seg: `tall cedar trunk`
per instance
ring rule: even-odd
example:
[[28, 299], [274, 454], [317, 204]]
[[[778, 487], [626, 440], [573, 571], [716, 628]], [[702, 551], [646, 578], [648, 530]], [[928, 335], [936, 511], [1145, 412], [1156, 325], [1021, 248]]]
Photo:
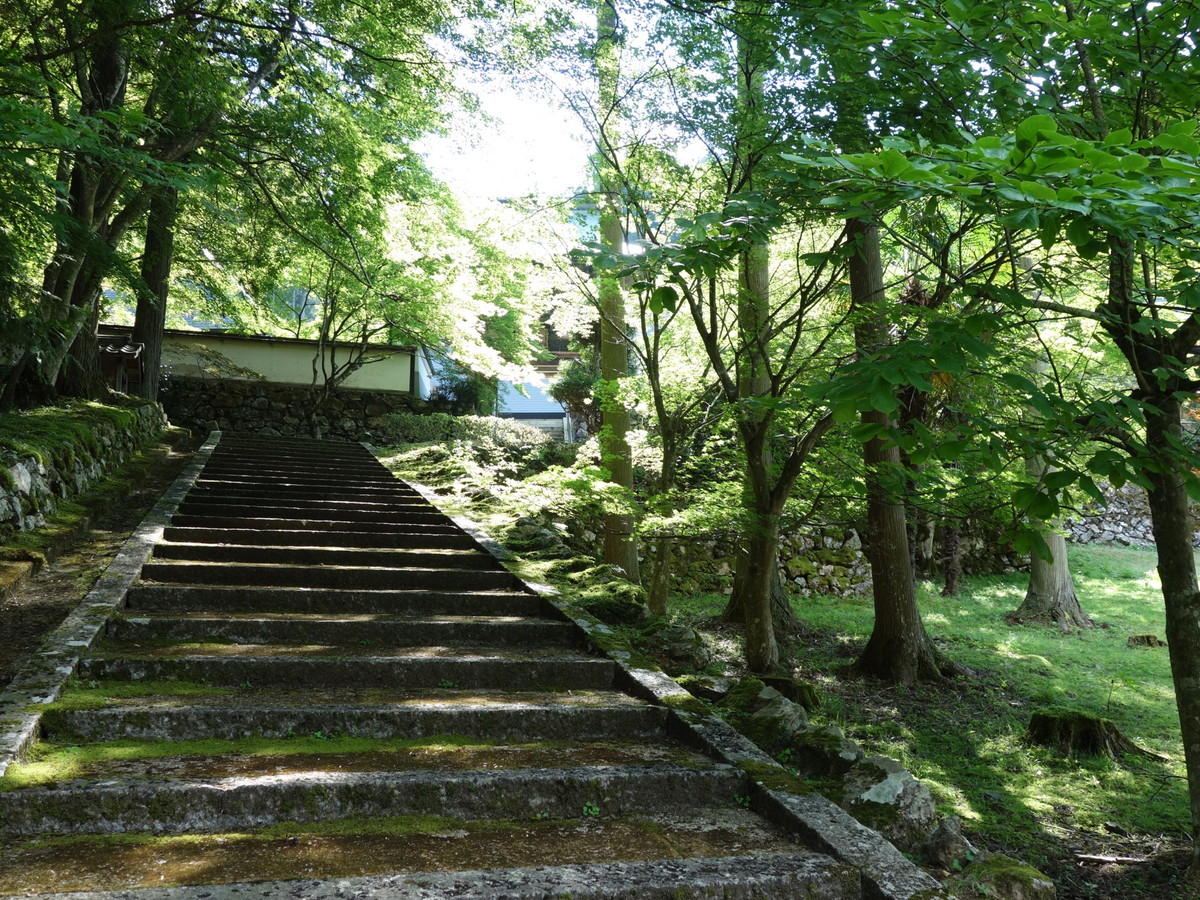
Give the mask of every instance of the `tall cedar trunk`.
[[151, 201], [141, 271], [146, 290], [139, 294], [132, 340], [143, 345], [142, 362], [142, 381], [138, 388], [137, 395], [153, 400], [158, 396], [163, 337], [165, 326], [169, 278], [173, 254], [175, 221], [178, 205], [178, 194], [175, 188], [167, 186], [156, 192]]
[[[596, 65], [601, 114], [604, 118], [600, 133], [597, 157], [600, 183], [599, 199], [600, 241], [610, 252], [621, 253], [624, 248], [624, 230], [622, 226], [619, 193], [615, 184], [611, 165], [618, 144], [614, 130], [617, 106], [617, 46], [620, 38], [618, 19], [614, 3], [609, 0], [598, 0]], [[605, 274], [598, 284], [600, 311], [600, 379], [614, 390], [619, 382], [628, 375], [628, 350], [626, 346], [624, 300], [620, 281]], [[601, 402], [602, 418], [600, 444], [602, 463], [613, 482], [631, 490], [633, 483], [631, 452], [626, 437], [630, 425], [629, 411], [613, 396]], [[604, 520], [604, 561], [621, 568], [628, 579], [635, 583], [641, 581], [633, 516], [624, 512], [607, 513]]]
[[1175, 396], [1162, 396], [1145, 405], [1147, 450], [1158, 466], [1146, 472], [1151, 485], [1148, 499], [1158, 557], [1158, 568], [1165, 605], [1166, 631], [1187, 769], [1193, 834], [1193, 854], [1190, 874], [1193, 882], [1200, 880], [1200, 843], [1195, 840], [1200, 834], [1200, 595], [1194, 558], [1193, 533], [1182, 461], [1174, 450], [1181, 440], [1180, 405]]
[[[887, 481], [901, 471], [900, 451], [895, 444], [876, 437], [864, 445], [868, 532], [867, 553], [872, 572], [875, 619], [872, 634], [864, 651], [853, 667], [853, 672], [904, 684], [941, 677], [941, 665], [917, 609], [904, 503], [899, 492], [888, 488]], [[885, 295], [878, 229], [873, 223], [852, 218], [847, 228], [856, 247], [849, 263], [852, 301], [863, 315], [855, 329], [856, 344], [863, 354], [877, 351], [884, 341], [885, 330], [878, 307]], [[889, 426], [890, 420], [884, 412], [870, 411], [861, 414], [864, 424]]]

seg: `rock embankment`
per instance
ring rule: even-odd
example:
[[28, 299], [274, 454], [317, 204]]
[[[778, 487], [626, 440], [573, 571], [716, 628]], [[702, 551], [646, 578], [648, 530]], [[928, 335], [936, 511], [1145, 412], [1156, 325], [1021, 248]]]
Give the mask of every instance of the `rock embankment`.
[[74, 436], [65, 438], [52, 454], [38, 455], [0, 451], [0, 534], [29, 531], [41, 527], [63, 501], [76, 497], [168, 427], [162, 408], [157, 404], [146, 403], [124, 407], [126, 423], [96, 421], [89, 417], [85, 440]]
[[[1076, 543], [1099, 543], [1141, 547], [1153, 546], [1154, 542], [1150, 514], [1145, 491], [1136, 485], [1128, 483], [1117, 489], [1105, 484], [1103, 490], [1107, 501], [1106, 506], [1085, 508], [1063, 521], [1067, 540]], [[1195, 534], [1193, 543], [1200, 547], [1200, 509], [1193, 503], [1191, 512]]]

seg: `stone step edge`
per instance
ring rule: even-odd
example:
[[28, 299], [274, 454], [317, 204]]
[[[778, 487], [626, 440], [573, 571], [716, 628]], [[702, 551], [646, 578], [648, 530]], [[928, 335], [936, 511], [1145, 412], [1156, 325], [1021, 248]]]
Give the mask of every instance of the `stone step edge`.
[[745, 788], [745, 775], [732, 766], [701, 768], [665, 763], [656, 765], [578, 765], [552, 769], [423, 770], [358, 772], [315, 772], [207, 778], [108, 779], [0, 792], [0, 807], [6, 838], [60, 835], [133, 833], [174, 834], [226, 832], [265, 827], [291, 821], [306, 823], [357, 817], [439, 815], [462, 819], [520, 817], [533, 818], [543, 811], [553, 818], [578, 817], [589, 802], [599, 814], [638, 815], [652, 802], [657, 810], [684, 809], [696, 802], [709, 806], [734, 805], [736, 795]]
[[165, 706], [116, 705], [99, 709], [51, 710], [42, 719], [50, 741], [68, 734], [70, 743], [89, 743], [115, 739], [180, 741], [210, 738], [235, 741], [250, 735], [267, 739], [284, 739], [293, 735], [336, 732], [363, 738], [417, 740], [448, 734], [500, 738], [505, 744], [517, 741], [576, 740], [582, 732], [591, 740], [629, 739], [639, 741], [665, 736], [666, 709], [648, 704], [641, 706], [614, 703], [571, 706], [560, 703], [533, 703], [481, 704], [468, 701], [452, 704], [438, 702], [380, 705], [249, 703], [242, 705], [181, 703]]
[[[618, 664], [614, 686], [640, 699], [668, 707], [668, 732], [702, 752], [745, 771], [751, 778], [752, 807], [783, 827], [802, 836], [815, 849], [859, 870], [865, 896], [877, 900], [908, 900], [919, 893], [923, 900], [943, 897], [939, 883], [909, 860], [879, 833], [864, 826], [827, 798], [815, 793], [797, 794], [767, 786], [762, 776], [769, 773], [787, 777], [787, 769], [714, 714], [700, 713], [695, 698], [661, 670], [631, 667], [628, 653], [604, 651], [611, 628], [578, 605], [570, 603], [551, 585], [525, 581], [529, 587], [586, 634], [591, 644]], [[505, 565], [514, 555], [482, 530], [472, 519], [458, 515], [448, 517]], [[435, 508], [439, 498], [429, 487], [408, 481]]]
[[82, 655], [89, 650], [109, 617], [123, 602], [126, 592], [137, 578], [153, 547], [197, 478], [220, 440], [220, 432], [213, 432], [169, 488], [147, 514], [75, 610], [45, 638], [39, 650], [21, 669], [0, 696], [0, 776], [16, 760], [26, 753], [37, 737], [40, 715], [38, 707], [57, 699], [66, 681], [74, 672]]
[[782, 854], [658, 860], [636, 863], [612, 863], [373, 876], [321, 881], [315, 879], [91, 892], [22, 894], [23, 900], [244, 900], [249, 897], [265, 900], [465, 900], [540, 900], [547, 897], [569, 897], [573, 900], [678, 900], [682, 888], [694, 900], [756, 900], [765, 896], [781, 900], [863, 900], [864, 895], [853, 870], [822, 854]]

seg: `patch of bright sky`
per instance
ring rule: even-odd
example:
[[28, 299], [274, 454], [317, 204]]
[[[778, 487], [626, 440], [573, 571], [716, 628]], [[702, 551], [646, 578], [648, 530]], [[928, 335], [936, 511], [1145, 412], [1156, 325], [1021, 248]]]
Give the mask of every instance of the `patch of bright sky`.
[[446, 135], [426, 137], [418, 146], [432, 172], [461, 196], [485, 199], [502, 199], [535, 195], [541, 197], [568, 197], [585, 188], [589, 180], [588, 165], [590, 147], [586, 132], [576, 116], [550, 94], [526, 85], [517, 86], [499, 80], [470, 84], [469, 89], [478, 96], [482, 114], [456, 112]]

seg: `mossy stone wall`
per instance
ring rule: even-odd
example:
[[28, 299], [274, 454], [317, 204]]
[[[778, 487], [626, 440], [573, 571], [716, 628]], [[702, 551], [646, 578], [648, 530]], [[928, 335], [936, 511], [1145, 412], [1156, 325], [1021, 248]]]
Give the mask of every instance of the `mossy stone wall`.
[[[161, 405], [131, 402], [119, 406], [119, 413], [112, 416], [97, 415], [91, 408], [53, 410], [47, 415], [45, 409], [29, 413], [31, 424], [36, 422], [39, 433], [35, 443], [47, 449], [26, 452], [0, 447], [0, 537], [41, 527], [60, 504], [80, 494], [164, 430], [168, 424]], [[48, 426], [52, 421], [65, 426], [51, 433]], [[17, 434], [11, 444], [22, 445]]]

